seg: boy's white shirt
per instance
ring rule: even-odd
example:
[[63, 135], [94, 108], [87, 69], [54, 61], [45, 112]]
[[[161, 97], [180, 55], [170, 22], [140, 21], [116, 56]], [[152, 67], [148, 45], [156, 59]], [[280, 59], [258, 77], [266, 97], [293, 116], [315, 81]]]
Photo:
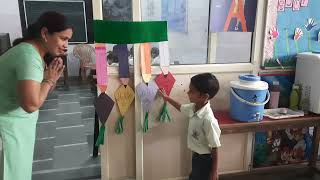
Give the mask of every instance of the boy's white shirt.
[[210, 154], [212, 148], [221, 146], [219, 138], [220, 138], [221, 131], [219, 127], [218, 122], [213, 113], [209, 101], [206, 105], [196, 112], [194, 112], [195, 108], [195, 103], [185, 104], [181, 105], [180, 111], [184, 114], [189, 118], [188, 135], [187, 140], [188, 138], [188, 148], [193, 151], [199, 154]]

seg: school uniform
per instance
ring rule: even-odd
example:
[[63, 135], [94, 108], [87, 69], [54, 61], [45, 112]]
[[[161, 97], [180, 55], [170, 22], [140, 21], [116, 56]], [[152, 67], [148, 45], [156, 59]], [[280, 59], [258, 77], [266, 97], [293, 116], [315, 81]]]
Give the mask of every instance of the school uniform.
[[192, 172], [190, 173], [189, 180], [207, 180], [209, 177], [212, 168], [212, 164], [211, 149], [216, 148], [221, 146], [219, 138], [220, 138], [221, 131], [219, 127], [218, 122], [213, 113], [209, 101], [206, 105], [196, 112], [195, 112], [195, 104], [193, 103], [181, 105], [180, 111], [188, 117], [189, 122], [187, 139], [188, 143], [188, 148], [193, 152], [192, 159]]

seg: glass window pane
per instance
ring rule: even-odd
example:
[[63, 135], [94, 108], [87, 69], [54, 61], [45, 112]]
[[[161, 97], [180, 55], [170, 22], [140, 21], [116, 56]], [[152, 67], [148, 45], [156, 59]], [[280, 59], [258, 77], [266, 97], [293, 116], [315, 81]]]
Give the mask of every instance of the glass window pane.
[[212, 63], [224, 64], [225, 63], [241, 63], [250, 62], [251, 57], [251, 53], [252, 45], [251, 47], [252, 37], [252, 32], [220, 32], [216, 33], [210, 33], [212, 45], [210, 50], [211, 52], [211, 58], [209, 62]]
[[210, 26], [210, 63], [233, 63], [250, 62], [251, 58], [252, 43], [252, 39], [255, 25], [257, 4], [257, 0], [211, 0], [210, 17], [209, 28]]
[[103, 15], [103, 19], [106, 20], [128, 21], [132, 21], [132, 0], [102, 0]]
[[[132, 0], [102, 0], [103, 19], [105, 20], [122, 21], [131, 21], [133, 20], [132, 15]], [[114, 46], [116, 46], [116, 44], [107, 44], [107, 57], [108, 65], [111, 66], [118, 66], [118, 59], [116, 55], [113, 50]], [[127, 45], [128, 49], [128, 55], [129, 65], [133, 65], [133, 56], [134, 58], [133, 44], [129, 44]]]
[[[190, 0], [141, 0], [141, 7], [142, 19], [143, 21], [160, 20], [168, 20], [168, 32], [169, 46], [170, 60], [172, 64], [203, 64], [207, 63], [208, 45], [208, 32], [209, 10], [209, 0], [198, 0], [194, 1]], [[153, 64], [156, 64], [157, 61], [154, 57]], [[153, 47], [157, 47], [157, 43], [153, 43]]]

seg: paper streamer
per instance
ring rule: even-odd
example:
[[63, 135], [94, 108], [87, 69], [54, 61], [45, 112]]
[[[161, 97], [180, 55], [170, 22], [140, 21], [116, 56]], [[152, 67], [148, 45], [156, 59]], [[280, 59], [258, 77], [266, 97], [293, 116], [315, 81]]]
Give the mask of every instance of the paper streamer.
[[121, 81], [123, 85], [128, 85], [129, 81], [129, 65], [128, 60], [129, 54], [128, 49], [126, 44], [118, 44], [113, 47], [113, 51], [117, 57], [118, 58], [119, 66], [119, 73], [120, 81]]
[[160, 63], [160, 67], [164, 75], [168, 74], [170, 62], [169, 56], [169, 52], [168, 41], [162, 41], [164, 42], [159, 42], [159, 49]]
[[151, 79], [151, 44], [149, 43], [142, 43], [140, 47], [141, 53], [141, 69], [142, 77], [145, 83], [148, 83]]
[[123, 44], [143, 43], [148, 42], [155, 42], [168, 41], [167, 28], [167, 21], [159, 21], [137, 22], [111, 21], [99, 20], [93, 20], [94, 38], [95, 42], [100, 43]]
[[99, 89], [100, 87], [101, 92], [105, 92], [107, 88], [108, 79], [107, 78], [107, 71], [106, 54], [106, 48], [104, 44], [95, 44], [96, 60], [96, 70], [97, 82]]

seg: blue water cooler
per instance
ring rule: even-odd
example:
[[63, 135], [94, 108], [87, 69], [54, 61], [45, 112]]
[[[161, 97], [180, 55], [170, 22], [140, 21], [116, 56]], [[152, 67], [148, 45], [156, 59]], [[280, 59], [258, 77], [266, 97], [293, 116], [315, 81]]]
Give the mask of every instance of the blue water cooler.
[[260, 80], [259, 76], [248, 74], [250, 75], [240, 75], [239, 80], [230, 82], [231, 87], [230, 98], [230, 114], [233, 119], [244, 122], [250, 122], [259, 121], [263, 119], [264, 109], [264, 105], [268, 102], [270, 98], [270, 94], [268, 90], [268, 83]]

